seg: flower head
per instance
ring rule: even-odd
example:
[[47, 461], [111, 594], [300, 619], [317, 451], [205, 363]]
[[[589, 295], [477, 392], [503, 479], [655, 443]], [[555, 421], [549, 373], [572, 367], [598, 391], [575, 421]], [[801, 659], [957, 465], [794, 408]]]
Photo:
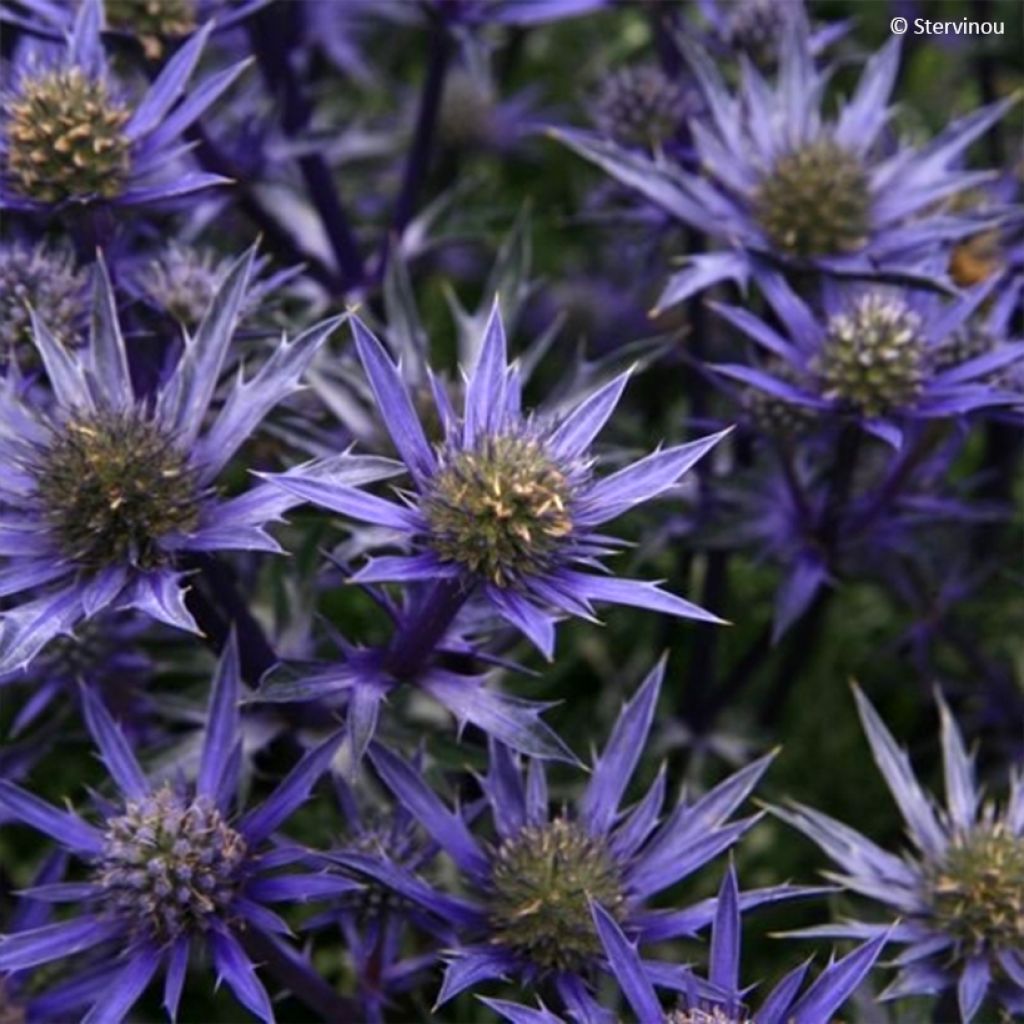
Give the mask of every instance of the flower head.
[[475, 368], [467, 381], [463, 416], [457, 417], [439, 386], [434, 390], [444, 438], [436, 448], [428, 443], [405, 382], [379, 342], [357, 319], [353, 321], [356, 347], [395, 447], [412, 476], [413, 488], [400, 505], [345, 486], [332, 486], [297, 471], [266, 479], [290, 493], [356, 519], [388, 527], [405, 539], [411, 553], [373, 559], [352, 578], [357, 583], [448, 581], [465, 599], [480, 594], [502, 618], [523, 632], [549, 657], [554, 645], [554, 614], [590, 615], [593, 600], [637, 605], [685, 617], [717, 621], [707, 612], [648, 583], [597, 576], [581, 570], [610, 549], [611, 540], [596, 529], [631, 508], [665, 491], [721, 438], [720, 434], [656, 453], [601, 480], [596, 474], [588, 448], [614, 409], [630, 375], [622, 374], [560, 419], [522, 412], [519, 367], [507, 365], [505, 333], [495, 304]]
[[999, 281], [996, 277], [950, 299], [916, 289], [879, 285], [830, 284], [822, 288], [817, 305], [807, 304], [778, 273], [760, 272], [758, 278], [784, 333], [742, 307], [714, 304], [715, 311], [768, 352], [769, 360], [763, 367], [727, 363], [716, 367], [721, 373], [806, 412], [854, 418], [869, 431], [898, 447], [905, 427], [914, 422], [946, 418], [1016, 402], [1019, 396], [999, 386], [999, 373], [1024, 361], [1024, 344], [1005, 339], [1004, 303], [1001, 299], [983, 311]]
[[[161, 968], [165, 968], [164, 1006], [174, 1019], [192, 949], [207, 949], [219, 973], [243, 1004], [264, 1022], [274, 1019], [270, 1001], [242, 944], [247, 934], [257, 931], [276, 944], [287, 927], [266, 904], [343, 895], [355, 887], [350, 881], [298, 869], [281, 875], [280, 868], [301, 865], [308, 855], [300, 849], [270, 844], [269, 838], [305, 800], [336, 752], [342, 736], [335, 734], [305, 756], [262, 804], [243, 813], [238, 805], [240, 740], [238, 706], [240, 687], [237, 646], [232, 635], [223, 653], [212, 691], [199, 773], [193, 785], [153, 785], [146, 777], [121, 732], [102, 703], [88, 689], [82, 694], [87, 724], [121, 797], [95, 825], [71, 810], [58, 810], [7, 781], [0, 781], [0, 805], [20, 821], [42, 831], [88, 865], [87, 881], [77, 885], [43, 887], [37, 894], [57, 903], [82, 903], [79, 913], [62, 921], [0, 937], [0, 972], [25, 970], [89, 951], [105, 983], [87, 999], [103, 1006], [104, 1020], [121, 1021]], [[82, 985], [68, 985], [65, 999], [51, 991], [48, 1002], [54, 1019], [64, 1017], [82, 996]]]
[[[683, 801], [662, 818], [666, 779], [662, 772], [635, 808], [622, 812], [619, 807], [650, 731], [663, 674], [663, 664], [656, 667], [624, 709], [579, 801], [554, 813], [549, 811], [544, 763], [531, 760], [525, 776], [516, 758], [502, 744], [492, 741], [489, 771], [480, 781], [497, 837], [491, 845], [478, 840], [471, 829], [477, 814], [448, 808], [411, 765], [379, 745], [370, 746], [370, 759], [383, 781], [461, 870], [470, 896], [456, 898], [438, 891], [410, 871], [382, 857], [343, 855], [336, 857], [345, 866], [389, 886], [457, 929], [462, 944], [453, 951], [439, 998], [440, 1004], [481, 981], [514, 975], [528, 982], [551, 981], [565, 1003], [571, 1006], [603, 963], [603, 949], [590, 909], [597, 904], [628, 933], [641, 941], [658, 941], [691, 934], [714, 918], [714, 899], [679, 911], [652, 911], [647, 902], [734, 844], [757, 819], [729, 820], [769, 765], [771, 754], [743, 769], [691, 804]], [[798, 894], [785, 886], [743, 894], [746, 907]]]
[[140, 101], [120, 86], [110, 69], [100, 38], [100, 0], [83, 0], [63, 50], [56, 56], [32, 52], [18, 63], [0, 121], [0, 209], [41, 210], [68, 203], [104, 203], [127, 206], [157, 202], [228, 181], [220, 176], [194, 171], [168, 177], [168, 165], [181, 161], [180, 135], [224, 93], [247, 65], [244, 61], [219, 73], [189, 98], [184, 91], [199, 59], [212, 26], [207, 25], [191, 37], [167, 63]]
[[606, 78], [592, 106], [592, 115], [600, 130], [623, 146], [653, 147], [671, 141], [685, 124], [687, 116], [694, 112], [694, 98], [682, 84], [670, 78], [655, 64], [621, 68]]
[[852, 921], [805, 930], [796, 934], [844, 937], [874, 937], [890, 931], [891, 940], [906, 947], [896, 962], [900, 971], [882, 998], [938, 993], [956, 985], [962, 1019], [973, 1021], [988, 998], [1012, 1015], [1024, 1011], [1024, 796], [1024, 779], [1012, 776], [1008, 804], [1001, 810], [981, 799], [972, 762], [953, 717], [939, 696], [947, 802], [940, 811], [917, 783], [906, 756], [862, 693], [855, 689], [858, 710], [876, 762], [907, 823], [913, 850], [898, 857], [827, 815], [799, 804], [774, 812], [816, 842], [842, 870], [830, 877], [846, 888], [887, 907], [898, 920], [893, 926]]
[[82, 343], [87, 306], [86, 297], [86, 273], [77, 268], [73, 253], [66, 248], [41, 244], [31, 247], [16, 243], [0, 245], [0, 365], [23, 356], [33, 347], [30, 308], [45, 311], [48, 326], [55, 339], [63, 346], [70, 347]]
[[[800, 15], [782, 35], [779, 69], [773, 85], [748, 61], [743, 61], [739, 91], [732, 94], [708, 55], [692, 44], [683, 44], [710, 114], [707, 120], [690, 119], [700, 170], [691, 170], [657, 153], [652, 158], [579, 131], [554, 130], [552, 135], [685, 224], [719, 242], [721, 248], [689, 259], [685, 268], [669, 280], [657, 305], [663, 309], [725, 279], [744, 285], [761, 258], [786, 267], [874, 279], [917, 280], [934, 288], [936, 250], [949, 254], [955, 244], [985, 229], [985, 212], [944, 210], [941, 203], [990, 178], [985, 172], [967, 172], [958, 165], [962, 152], [1010, 109], [1013, 97], [976, 112], [950, 126], [931, 143], [918, 149], [903, 145], [891, 153], [880, 144], [890, 115], [887, 105], [900, 60], [900, 40], [896, 36], [868, 62], [855, 93], [834, 120], [827, 120], [820, 110], [829, 72], [814, 68], [805, 19]], [[997, 211], [988, 211], [989, 226], [1000, 219]], [[756, 11], [765, 5], [744, 4], [742, 11]]]
[[137, 608], [154, 618], [193, 632], [197, 627], [183, 600], [176, 559], [182, 552], [236, 549], [279, 551], [263, 527], [293, 504], [279, 488], [260, 487], [226, 501], [218, 496], [216, 477], [272, 406], [292, 392], [316, 350], [340, 321], [327, 321], [282, 344], [248, 382], [239, 378], [211, 423], [206, 420], [250, 277], [254, 255], [251, 251], [237, 261], [209, 307], [194, 337], [188, 337], [177, 364], [154, 396], [136, 395], [110, 286], [102, 261], [98, 266], [89, 345], [69, 350], [59, 343], [41, 318], [33, 312], [34, 339], [53, 391], [49, 402], [35, 402], [9, 379], [0, 382], [0, 465], [0, 552], [7, 560], [0, 572], [0, 595], [9, 596], [46, 588], [0, 614], [0, 675], [27, 664], [52, 639], [106, 608]]

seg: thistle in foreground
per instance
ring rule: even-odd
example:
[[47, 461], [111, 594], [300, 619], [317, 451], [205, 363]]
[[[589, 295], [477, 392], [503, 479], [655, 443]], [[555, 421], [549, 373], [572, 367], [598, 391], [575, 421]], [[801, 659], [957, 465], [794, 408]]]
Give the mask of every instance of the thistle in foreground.
[[238, 707], [240, 691], [238, 654], [233, 635], [223, 652], [211, 694], [204, 745], [195, 785], [150, 784], [121, 732], [101, 702], [87, 689], [82, 693], [87, 724], [120, 797], [95, 825], [71, 810], [58, 809], [7, 781], [0, 780], [0, 805], [15, 818], [49, 836], [86, 865], [86, 881], [31, 890], [29, 894], [57, 903], [80, 904], [79, 913], [53, 924], [0, 936], [0, 976], [88, 953], [90, 967], [81, 977], [48, 994], [45, 1001], [55, 1019], [66, 1019], [71, 1011], [93, 1004], [83, 1020], [113, 1024], [124, 1019], [159, 971], [164, 969], [164, 1008], [174, 1020], [193, 950], [207, 950], [218, 974], [242, 1004], [264, 1022], [273, 1022], [272, 1006], [248, 953], [254, 934], [261, 943], [260, 961], [281, 949], [281, 957], [296, 958], [281, 945], [289, 927], [266, 904], [297, 902], [346, 894], [356, 883], [301, 868], [308, 855], [302, 848], [271, 842], [271, 836], [306, 799], [319, 777], [326, 771], [342, 737], [337, 733], [304, 756], [263, 803], [242, 813], [238, 805], [241, 740]]
[[[683, 910], [654, 910], [648, 902], [735, 844], [759, 818], [729, 820], [769, 766], [771, 754], [747, 766], [692, 803], [682, 801], [662, 818], [666, 784], [664, 770], [634, 808], [620, 811], [621, 801], [642, 753], [652, 723], [664, 669], [660, 663], [623, 710], [578, 804], [551, 815], [544, 762], [531, 760], [526, 773], [506, 748], [492, 740], [489, 771], [479, 782], [498, 837], [492, 845], [477, 838], [469, 826], [477, 815], [451, 809], [430, 789], [416, 768], [379, 745], [370, 746], [370, 759], [381, 778], [461, 871], [470, 896], [453, 896], [436, 889], [401, 865], [379, 855], [334, 854], [340, 864], [385, 886], [457, 929], [462, 944], [453, 949], [437, 1003], [488, 980], [514, 977], [525, 984], [549, 983], [570, 1012], [581, 1012], [593, 1002], [589, 986], [603, 968], [603, 949], [591, 915], [591, 904], [601, 905], [630, 935], [645, 943], [692, 935], [714, 918], [714, 899]], [[802, 894], [802, 890], [782, 886], [745, 893], [741, 900], [746, 908]], [[680, 987], [692, 982], [703, 994], [705, 987], [683, 968], [668, 968]]]
[[[105, 609], [135, 609], [175, 627], [197, 632], [198, 626], [184, 603], [181, 568], [174, 563], [182, 553], [238, 549], [280, 552], [264, 527], [295, 503], [282, 489], [263, 486], [224, 501], [216, 491], [217, 476], [271, 408], [297, 389], [299, 380], [317, 349], [341, 320], [327, 320], [279, 346], [251, 379], [237, 378], [211, 422], [207, 418], [253, 268], [253, 250], [236, 261], [193, 337], [186, 338], [181, 358], [153, 396], [135, 394], [109, 279], [101, 260], [97, 268], [89, 344], [68, 350], [55, 338], [43, 320], [33, 312], [34, 339], [53, 394], [36, 402], [12, 374], [0, 381], [0, 598], [19, 599], [0, 615], [0, 677], [29, 663], [48, 642]], [[370, 463], [350, 459], [341, 467], [321, 466], [351, 484]]]
[[444, 440], [435, 448], [430, 445], [399, 371], [380, 343], [357, 318], [352, 321], [357, 350], [393, 442], [412, 479], [413, 488], [397, 502], [370, 495], [357, 488], [320, 479], [316, 467], [264, 478], [296, 497], [357, 520], [388, 528], [405, 543], [407, 553], [374, 558], [351, 578], [353, 583], [430, 584], [430, 596], [421, 603], [429, 614], [399, 625], [400, 644], [385, 667], [399, 678], [418, 667], [469, 597], [482, 597], [499, 616], [526, 635], [548, 659], [553, 655], [555, 617], [565, 615], [593, 618], [594, 601], [629, 605], [709, 622], [721, 622], [714, 615], [648, 582], [597, 575], [592, 571], [618, 544], [598, 529], [630, 509], [665, 492], [725, 435], [721, 433], [659, 451], [602, 479], [595, 475], [590, 444], [615, 410], [630, 373], [616, 377], [561, 419], [523, 413], [519, 367], [507, 363], [506, 342], [498, 305], [494, 304], [476, 366], [467, 381], [463, 416], [458, 418], [437, 381], [433, 389]]
[[1012, 1016], [1024, 1011], [1024, 778], [1012, 774], [1008, 804], [1001, 810], [983, 800], [959, 728], [940, 696], [939, 705], [946, 794], [946, 809], [938, 809], [915, 778], [908, 759], [864, 695], [855, 689], [856, 704], [875, 760], [907, 824], [913, 850], [902, 856], [893, 855], [832, 817], [800, 804], [773, 812], [813, 840], [842, 870], [828, 876], [849, 890], [886, 906], [896, 924], [847, 921], [796, 932], [806, 937], [873, 938], [888, 932], [891, 941], [906, 947], [895, 962], [899, 972], [881, 999], [937, 994], [955, 985], [963, 1021], [974, 1021], [988, 998]]

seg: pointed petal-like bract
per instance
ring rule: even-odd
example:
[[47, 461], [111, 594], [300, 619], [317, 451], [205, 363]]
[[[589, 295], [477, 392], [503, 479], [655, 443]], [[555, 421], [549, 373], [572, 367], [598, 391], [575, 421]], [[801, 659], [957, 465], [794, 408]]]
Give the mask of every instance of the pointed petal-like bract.
[[211, 693], [199, 771], [196, 783], [196, 795], [215, 801], [217, 797], [238, 736], [239, 726], [240, 663], [236, 632], [232, 628], [221, 654]]
[[664, 674], [666, 662], [664, 656], [648, 675], [633, 698], [622, 709], [609, 740], [597, 762], [582, 798], [580, 808], [581, 820], [592, 835], [606, 834], [617, 815], [619, 806], [638, 762], [644, 751], [647, 737], [651, 726]]
[[601, 904], [591, 903], [591, 911], [596, 929], [610, 966], [637, 1019], [643, 1022], [664, 1020], [665, 1016], [652, 985], [646, 974], [635, 944], [626, 938], [614, 917]]
[[87, 684], [79, 683], [84, 714], [88, 728], [102, 755], [104, 763], [125, 798], [134, 801], [141, 800], [150, 793], [150, 786], [123, 734], [111, 717], [100, 699]]

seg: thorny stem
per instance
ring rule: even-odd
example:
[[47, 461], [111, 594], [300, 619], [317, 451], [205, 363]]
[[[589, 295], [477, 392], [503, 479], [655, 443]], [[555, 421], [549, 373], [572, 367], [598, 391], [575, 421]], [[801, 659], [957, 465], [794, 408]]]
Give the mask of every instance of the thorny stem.
[[[292, 3], [266, 6], [249, 20], [249, 33], [264, 77], [270, 90], [282, 99], [282, 128], [289, 139], [300, 139], [308, 127], [312, 117], [312, 105], [288, 58], [291, 40], [300, 33], [301, 5]], [[307, 152], [297, 160], [311, 199], [320, 217], [345, 287], [351, 288], [361, 283], [364, 268], [357, 244], [328, 165], [320, 152]]]
[[440, 579], [431, 585], [400, 623], [389, 646], [383, 666], [393, 675], [399, 678], [415, 675], [423, 666], [447, 631], [470, 593], [459, 580]]

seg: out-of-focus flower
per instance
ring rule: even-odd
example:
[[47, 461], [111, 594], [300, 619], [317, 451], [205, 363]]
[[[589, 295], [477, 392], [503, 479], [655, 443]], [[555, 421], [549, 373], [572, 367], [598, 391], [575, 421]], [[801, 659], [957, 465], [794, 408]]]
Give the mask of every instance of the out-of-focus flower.
[[942, 698], [938, 696], [947, 806], [940, 811], [916, 780], [908, 759], [867, 699], [855, 688], [858, 710], [875, 760], [907, 824], [913, 850], [897, 857], [832, 817], [800, 804], [773, 812], [813, 840], [842, 870], [828, 876], [844, 887], [892, 910], [894, 925], [849, 921], [801, 930], [798, 935], [870, 939], [887, 933], [891, 941], [906, 946], [895, 962], [899, 972], [881, 999], [940, 993], [956, 985], [961, 1015], [966, 1023], [975, 1019], [988, 998], [1012, 1016], [1024, 1012], [1024, 799], [1024, 777], [1012, 774], [1008, 802], [1000, 812], [992, 802], [982, 802], [972, 758], [968, 755], [959, 728]]
[[622, 183], [723, 247], [687, 259], [685, 268], [669, 280], [657, 304], [663, 309], [723, 280], [745, 285], [759, 256], [788, 267], [874, 279], [915, 279], [932, 287], [940, 280], [929, 260], [1000, 219], [998, 212], [943, 211], [942, 201], [990, 179], [990, 173], [965, 171], [957, 163], [965, 149], [1008, 111], [1015, 96], [981, 109], [952, 124], [931, 143], [916, 149], [905, 145], [889, 153], [879, 143], [889, 118], [888, 100], [900, 61], [900, 39], [896, 36], [868, 62], [855, 93], [832, 123], [824, 120], [820, 109], [828, 74], [813, 67], [803, 19], [786, 35], [777, 79], [773, 86], [749, 63], [744, 64], [738, 95], [731, 93], [706, 53], [686, 43], [686, 53], [710, 113], [709, 121], [692, 120], [690, 126], [701, 170], [691, 171], [661, 154], [649, 156], [585, 132], [553, 128], [551, 134]]
[[[0, 380], [0, 551], [7, 561], [0, 573], [0, 594], [7, 597], [46, 587], [41, 596], [21, 601], [0, 615], [0, 674], [28, 664], [46, 643], [102, 610], [136, 608], [177, 628], [198, 629], [184, 602], [176, 554], [229, 549], [281, 551], [264, 527], [294, 503], [281, 488], [262, 486], [227, 501], [218, 498], [215, 479], [270, 409], [293, 391], [316, 350], [341, 320], [325, 321], [280, 346], [249, 381], [238, 378], [211, 424], [207, 417], [256, 256], [253, 249], [235, 263], [193, 337], [187, 337], [180, 359], [154, 398], [135, 395], [110, 284], [101, 261], [97, 268], [90, 344], [70, 351], [62, 346], [33, 311], [34, 339], [52, 387], [52, 400], [36, 404], [8, 379]], [[360, 459], [324, 469], [351, 481], [350, 471], [387, 472]]]
[[[332, 901], [332, 905], [306, 922], [306, 932], [336, 927], [343, 937], [357, 994], [366, 1021], [377, 1024], [386, 1019], [385, 1008], [394, 1005], [396, 998], [426, 981], [424, 974], [437, 963], [437, 950], [450, 946], [455, 941], [453, 928], [376, 881], [367, 879], [361, 888]], [[402, 803], [388, 807], [379, 790], [371, 792], [352, 786], [335, 774], [332, 779], [347, 833], [336, 849], [359, 856], [380, 857], [414, 874], [428, 868], [441, 849], [423, 830], [408, 809]], [[410, 954], [404, 942], [412, 926], [430, 938], [431, 948]], [[420, 752], [412, 761], [417, 770], [423, 766]]]
[[600, 131], [620, 145], [652, 149], [660, 147], [674, 139], [685, 126], [688, 117], [696, 113], [695, 104], [700, 102], [684, 84], [670, 77], [655, 64], [620, 68], [604, 80], [591, 108], [591, 114]]
[[[165, 313], [190, 330], [196, 327], [229, 273], [234, 262], [232, 258], [222, 256], [212, 249], [171, 240], [163, 250], [139, 266], [131, 282], [131, 288], [159, 312]], [[249, 285], [239, 315], [244, 319], [256, 312], [274, 292], [300, 272], [302, 268], [292, 268], [262, 277], [269, 262], [265, 256], [255, 261]]]
[[[664, 670], [662, 662], [650, 674], [624, 709], [577, 805], [551, 816], [544, 763], [531, 760], [526, 773], [506, 748], [492, 740], [488, 773], [479, 780], [498, 837], [493, 845], [480, 842], [471, 831], [468, 812], [449, 808], [428, 786], [418, 770], [383, 747], [373, 744], [369, 756], [384, 782], [457, 865], [472, 895], [450, 896], [384, 856], [335, 854], [337, 862], [390, 888], [456, 928], [463, 943], [452, 951], [438, 1001], [442, 1004], [483, 981], [514, 976], [528, 985], [549, 980], [570, 1011], [593, 1004], [587, 984], [602, 967], [603, 949], [591, 915], [592, 903], [603, 907], [628, 934], [645, 943], [692, 935], [715, 917], [715, 899], [681, 910], [653, 910], [647, 902], [732, 846], [758, 819], [729, 820], [760, 778], [774, 755], [755, 761], [692, 803], [681, 801], [662, 819], [666, 777], [661, 773], [637, 805], [625, 813], [618, 809], [643, 750], [654, 714]], [[803, 894], [803, 890], [784, 886], [747, 892], [741, 899], [746, 908]], [[705, 986], [683, 967], [668, 969], [682, 989], [688, 982], [705, 995]]]
[[33, 211], [49, 210], [67, 203], [107, 203], [117, 206], [136, 206], [162, 201], [229, 181], [221, 176], [192, 170], [171, 174], [189, 148], [182, 145], [181, 135], [231, 86], [248, 64], [245, 60], [218, 72], [189, 94], [185, 91], [212, 27], [209, 23], [193, 35], [167, 63], [140, 101], [118, 85], [100, 41], [100, 9], [98, 0], [83, 0], [71, 33], [57, 54], [31, 49], [17, 60], [0, 119], [0, 209]]
[[[87, 952], [106, 970], [106, 984], [90, 998], [95, 1010], [87, 1018], [121, 1022], [161, 968], [165, 970], [164, 1007], [174, 1019], [193, 948], [205, 948], [239, 1001], [264, 1022], [273, 1021], [271, 1003], [242, 944], [247, 932], [255, 931], [276, 946], [289, 928], [266, 904], [308, 901], [348, 893], [356, 884], [341, 877], [299, 869], [280, 874], [280, 869], [302, 865], [310, 855], [299, 847], [270, 844], [270, 837], [308, 797], [315, 783], [328, 767], [342, 736], [337, 733], [303, 758], [264, 802], [242, 814], [238, 806], [239, 737], [238, 704], [240, 687], [237, 650], [233, 637], [224, 651], [214, 683], [200, 769], [194, 788], [154, 787], [145, 776], [125, 738], [101, 702], [86, 690], [83, 699], [88, 726], [122, 800], [109, 806], [97, 826], [71, 810], [61, 810], [0, 779], [0, 803], [22, 821], [49, 836], [88, 866], [87, 881], [43, 886], [28, 892], [52, 902], [84, 905], [78, 914], [58, 923], [0, 936], [0, 972], [25, 970]], [[69, 1005], [58, 1005], [51, 993], [49, 1002], [55, 1017], [66, 1017]], [[75, 986], [67, 986], [76, 999], [82, 998]]]
[[[798, 31], [800, 21], [806, 18], [804, 0], [699, 0], [700, 9], [710, 24], [713, 36], [709, 41], [709, 48], [747, 58], [763, 70], [773, 68], [777, 63], [787, 34]], [[812, 55], [817, 55], [849, 31], [850, 21], [838, 21], [818, 27], [814, 26], [808, 37], [808, 45]]]
[[65, 348], [81, 344], [87, 307], [86, 296], [86, 273], [78, 268], [73, 254], [69, 248], [44, 244], [30, 246], [14, 242], [0, 245], [0, 367], [23, 353], [31, 346], [32, 334], [30, 308], [43, 311], [53, 337]]

